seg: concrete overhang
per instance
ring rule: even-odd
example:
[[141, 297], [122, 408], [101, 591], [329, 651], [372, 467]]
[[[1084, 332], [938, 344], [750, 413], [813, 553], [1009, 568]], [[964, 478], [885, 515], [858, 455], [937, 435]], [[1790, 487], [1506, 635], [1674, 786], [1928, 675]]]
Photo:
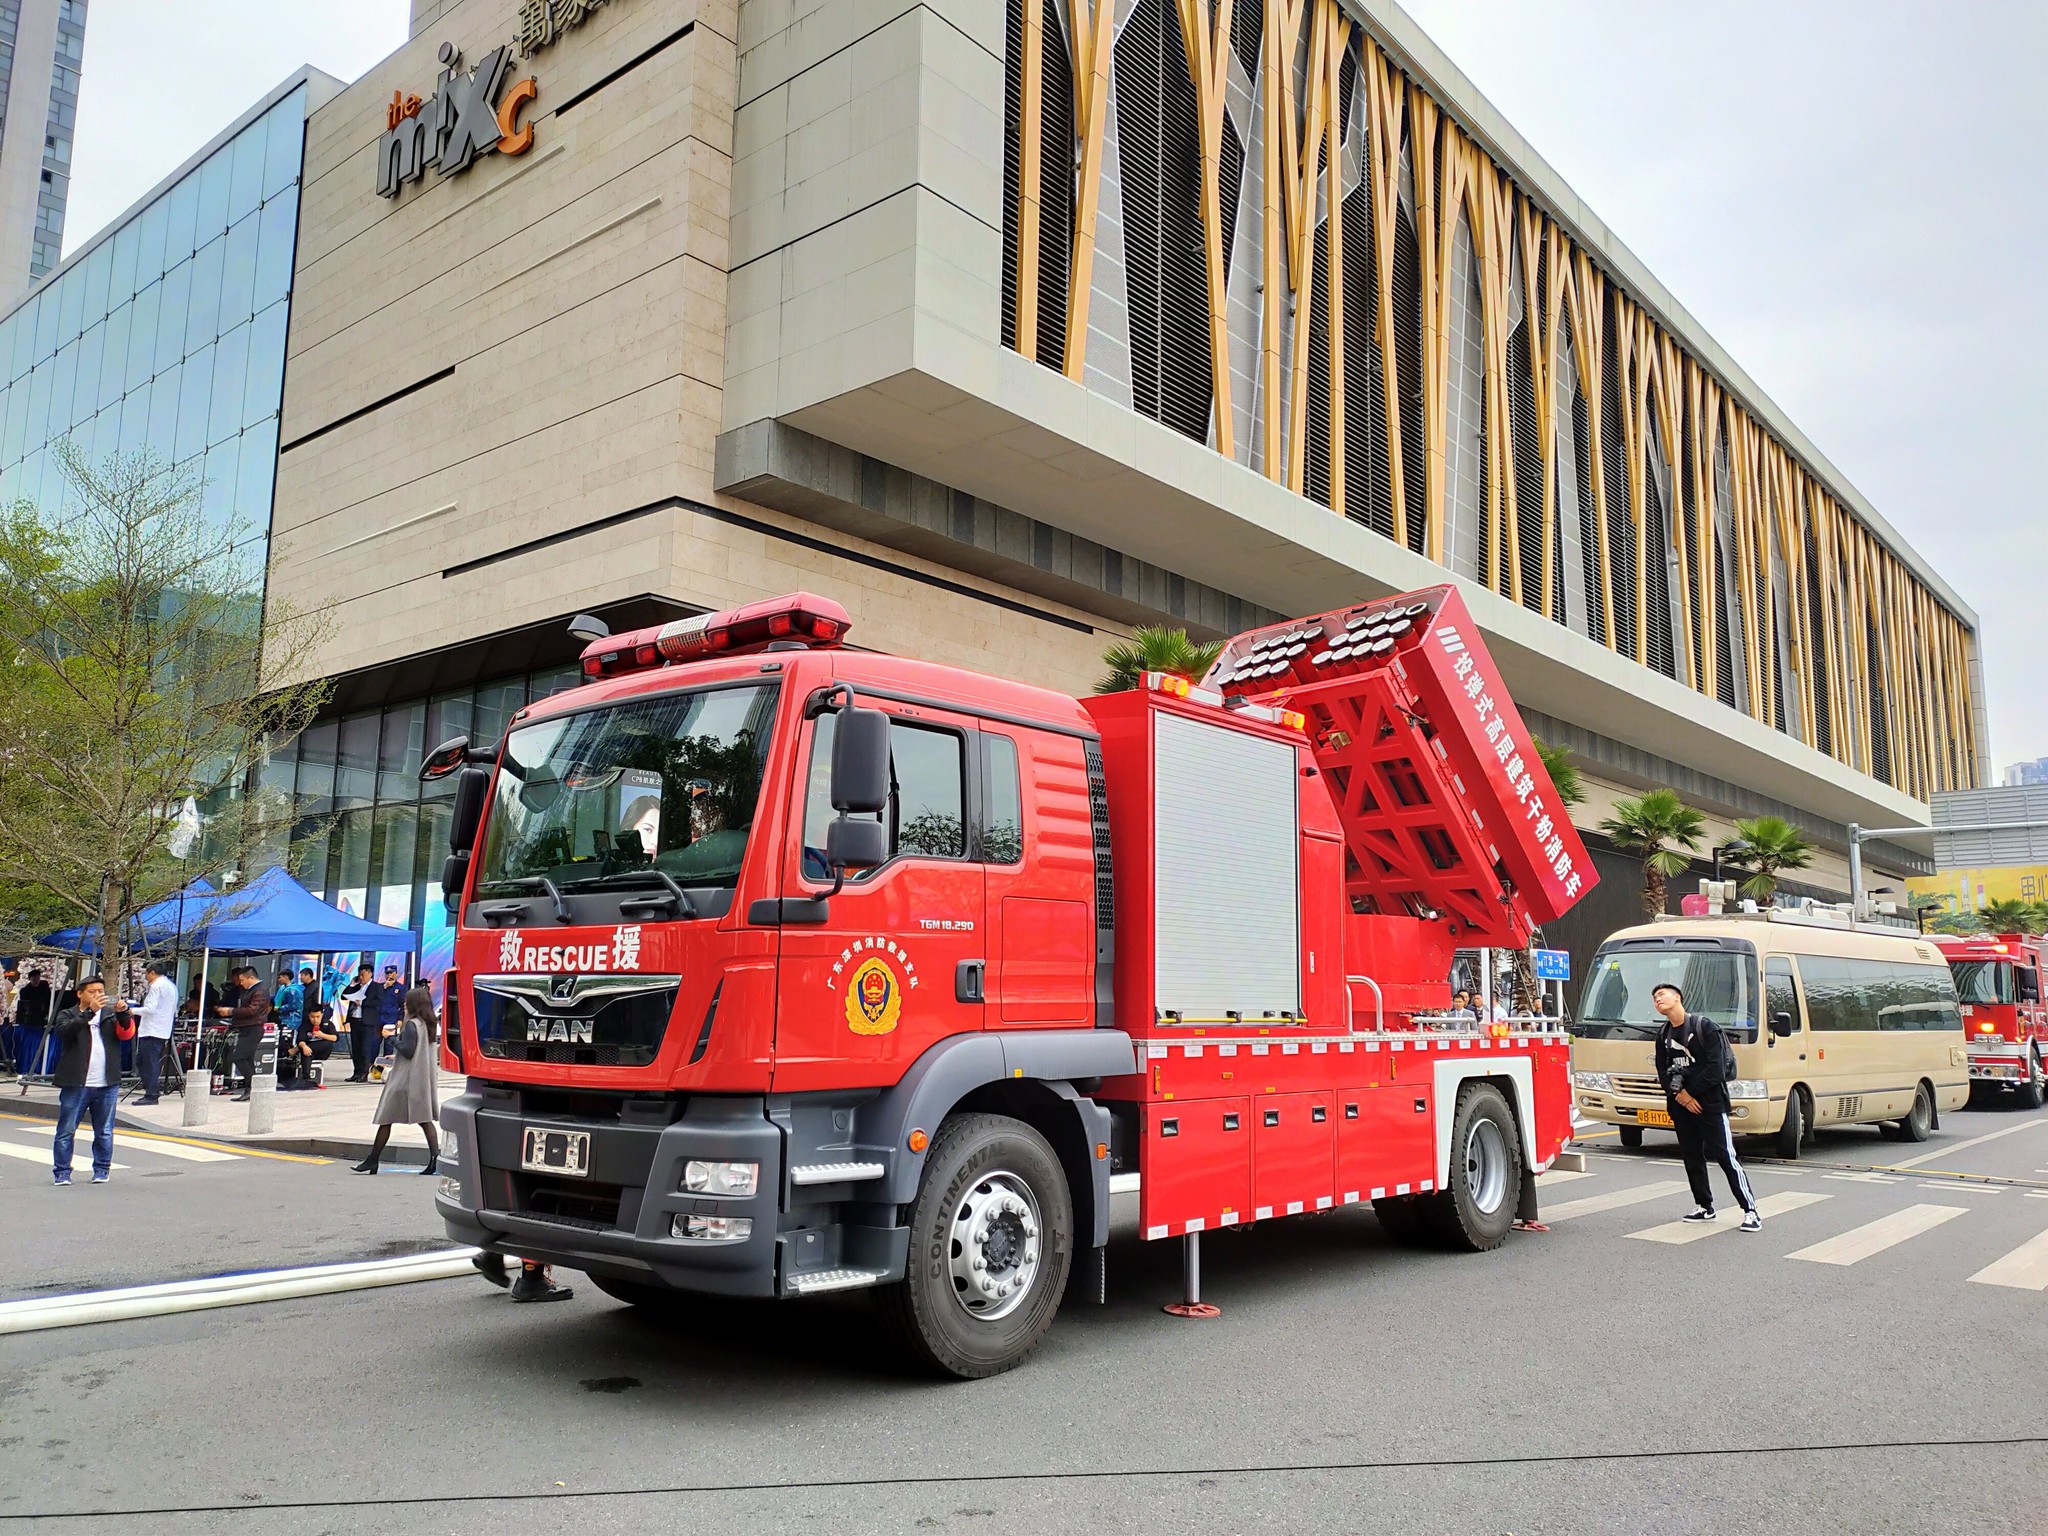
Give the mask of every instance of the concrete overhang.
[[[901, 312], [897, 351], [911, 366], [779, 414], [790, 425], [1288, 614], [1317, 612], [1366, 597], [1442, 583], [1445, 569], [1192, 441], [1004, 348], [987, 345], [914, 309]], [[1929, 809], [1917, 800], [1474, 583], [1459, 584], [1518, 703], [1664, 757], [1701, 764], [1723, 778], [1838, 820], [1884, 825], [1925, 824]]]

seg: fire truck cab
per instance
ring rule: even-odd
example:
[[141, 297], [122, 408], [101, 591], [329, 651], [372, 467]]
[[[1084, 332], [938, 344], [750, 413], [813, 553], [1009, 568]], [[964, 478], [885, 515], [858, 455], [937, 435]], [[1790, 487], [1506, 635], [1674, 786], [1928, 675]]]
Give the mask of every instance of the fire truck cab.
[[1954, 977], [1968, 1044], [1970, 1082], [1973, 1099], [2014, 1094], [2024, 1108], [2039, 1108], [2044, 1100], [2044, 1052], [2048, 1052], [2048, 1005], [2044, 1005], [2041, 964], [2043, 939], [2020, 934], [1935, 936]]
[[1569, 1130], [1565, 1041], [1487, 1025], [1423, 1032], [1410, 1016], [1442, 1007], [1451, 951], [1460, 942], [1510, 942], [1591, 882], [1585, 851], [1540, 807], [1549, 785], [1450, 588], [1238, 638], [1204, 688], [1170, 678], [1088, 701], [948, 666], [839, 648], [851, 620], [836, 604], [804, 593], [590, 644], [582, 687], [529, 706], [492, 747], [446, 743], [422, 772], [456, 779], [446, 888], [458, 915], [442, 1059], [469, 1083], [443, 1110], [447, 1151], [437, 1207], [451, 1235], [480, 1247], [583, 1270], [610, 1296], [658, 1307], [685, 1291], [788, 1297], [872, 1287], [912, 1353], [947, 1374], [982, 1376], [1017, 1363], [1049, 1325], [1077, 1261], [1100, 1293], [1113, 1175], [1138, 1173], [1144, 1234], [1159, 1238], [1372, 1199], [1394, 1230], [1477, 1249], [1498, 1245]]

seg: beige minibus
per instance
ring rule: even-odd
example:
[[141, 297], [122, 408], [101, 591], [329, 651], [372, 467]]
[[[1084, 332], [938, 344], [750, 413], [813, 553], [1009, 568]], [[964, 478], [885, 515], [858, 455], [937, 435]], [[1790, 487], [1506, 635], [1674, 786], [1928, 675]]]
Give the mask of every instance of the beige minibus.
[[1651, 1006], [1652, 989], [1667, 981], [1680, 985], [1688, 1008], [1720, 1025], [1734, 1049], [1738, 1078], [1729, 1085], [1734, 1132], [1774, 1136], [1778, 1155], [1794, 1159], [1819, 1127], [1875, 1122], [1895, 1138], [1919, 1142], [1937, 1125], [1940, 1112], [1964, 1106], [1969, 1094], [1967, 1047], [1952, 977], [1937, 946], [1912, 933], [1823, 914], [1774, 910], [1721, 917], [1671, 917], [1617, 932], [1600, 947], [1588, 971], [1578, 1017], [1571, 1023], [1575, 1102], [1580, 1118], [1616, 1125], [1622, 1146], [1640, 1146], [1645, 1128], [1670, 1128], [1668, 1107], [1654, 1070], [1654, 1040], [1662, 1022]]

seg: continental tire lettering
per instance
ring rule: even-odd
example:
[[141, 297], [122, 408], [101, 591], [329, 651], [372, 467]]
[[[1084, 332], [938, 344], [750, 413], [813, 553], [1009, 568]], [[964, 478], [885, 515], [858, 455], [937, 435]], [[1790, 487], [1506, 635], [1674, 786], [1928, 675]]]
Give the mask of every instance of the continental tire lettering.
[[527, 152], [533, 144], [535, 131], [532, 123], [517, 124], [516, 120], [521, 108], [537, 97], [537, 82], [532, 76], [512, 84], [497, 107], [496, 118], [502, 134], [496, 148], [501, 154], [515, 156]]

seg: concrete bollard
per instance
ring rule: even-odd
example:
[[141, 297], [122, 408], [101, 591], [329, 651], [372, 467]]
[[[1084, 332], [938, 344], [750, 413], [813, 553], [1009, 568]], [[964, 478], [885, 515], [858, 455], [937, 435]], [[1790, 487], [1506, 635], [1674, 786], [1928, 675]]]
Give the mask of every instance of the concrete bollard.
[[247, 1131], [252, 1135], [267, 1134], [273, 1129], [275, 1118], [276, 1069], [279, 1046], [278, 1031], [276, 1025], [265, 1025], [249, 1084], [250, 1095]]
[[183, 1127], [203, 1127], [208, 1121], [211, 1093], [210, 1072], [202, 1068], [196, 1068], [187, 1074], [183, 1096]]

